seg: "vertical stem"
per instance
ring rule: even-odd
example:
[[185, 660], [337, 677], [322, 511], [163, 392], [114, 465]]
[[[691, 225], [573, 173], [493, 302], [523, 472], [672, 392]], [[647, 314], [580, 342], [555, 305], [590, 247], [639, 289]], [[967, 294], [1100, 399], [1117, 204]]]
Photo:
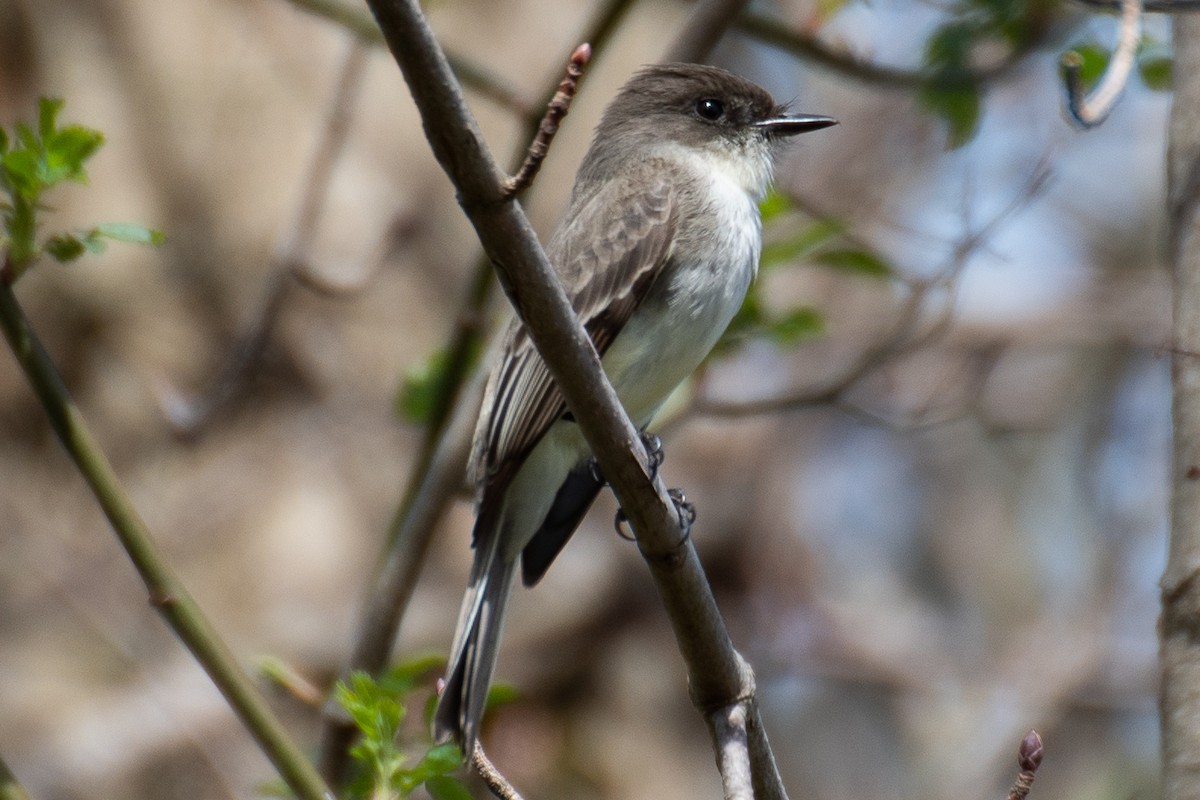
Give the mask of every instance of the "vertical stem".
[[1200, 570], [1200, 19], [1180, 14], [1173, 19], [1176, 87], [1168, 137], [1168, 215], [1173, 274], [1172, 411], [1174, 422], [1170, 544], [1166, 569], [1162, 579], [1160, 723], [1162, 735], [1162, 797], [1169, 800], [1200, 797]]
[[50, 420], [53, 429], [94, 494], [118, 538], [148, 590], [151, 603], [197, 659], [292, 790], [303, 800], [330, 800], [333, 796], [308, 760], [290, 738], [255, 687], [166, 562], [68, 392], [51, 359], [42, 346], [7, 282], [0, 280], [0, 325], [12, 350]]

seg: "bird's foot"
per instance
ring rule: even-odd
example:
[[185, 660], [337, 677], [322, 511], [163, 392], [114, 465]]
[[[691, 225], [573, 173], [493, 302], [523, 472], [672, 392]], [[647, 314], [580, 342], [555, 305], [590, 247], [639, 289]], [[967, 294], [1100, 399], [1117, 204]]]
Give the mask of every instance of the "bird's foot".
[[[681, 544], [690, 537], [691, 530], [696, 518], [696, 510], [694, 504], [688, 501], [684, 492], [681, 488], [670, 488], [667, 495], [673, 502], [682, 533]], [[623, 509], [618, 508], [615, 516], [614, 525], [617, 532], [620, 537], [629, 541], [636, 541], [636, 536], [628, 526], [628, 518]]]
[[[659, 467], [664, 463], [665, 456], [662, 441], [660, 437], [652, 433], [641, 431], [640, 437], [649, 459], [650, 479], [654, 480], [657, 476]], [[587, 468], [590, 475], [599, 485], [604, 486], [608, 483], [596, 458], [592, 455], [587, 462]]]
[[640, 433], [640, 437], [649, 459], [650, 478], [653, 480], [657, 477], [658, 471], [665, 459], [665, 454], [661, 437], [648, 431], [642, 430]]

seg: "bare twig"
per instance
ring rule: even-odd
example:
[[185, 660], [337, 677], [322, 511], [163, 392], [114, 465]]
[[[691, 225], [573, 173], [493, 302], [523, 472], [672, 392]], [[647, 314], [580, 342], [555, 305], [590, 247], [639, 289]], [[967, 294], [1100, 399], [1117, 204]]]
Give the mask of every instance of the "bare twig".
[[1039, 734], [1034, 730], [1030, 730], [1023, 739], [1018, 749], [1018, 760], [1019, 772], [1007, 796], [1007, 800], [1025, 800], [1031, 789], [1037, 770], [1042, 762], [1043, 754], [1043, 743]]
[[[1142, 7], [1143, 12], [1158, 12], [1165, 13], [1188, 12], [1200, 10], [1200, 0], [1144, 0]], [[1121, 9], [1124, 0], [1078, 0], [1080, 3], [1094, 7], [1115, 10]]]
[[753, 785], [747, 727], [747, 706], [741, 702], [715, 711], [709, 714], [710, 725], [715, 733], [717, 760], [722, 780], [724, 797], [728, 800], [754, 800], [755, 795]]
[[946, 263], [929, 278], [921, 280], [904, 280], [908, 293], [891, 328], [875, 344], [864, 351], [837, 376], [821, 387], [781, 393], [769, 398], [728, 402], [697, 398], [688, 412], [699, 416], [744, 417], [798, 410], [837, 403], [852, 413], [869, 413], [843, 402], [844, 395], [869, 374], [888, 361], [927, 344], [945, 334], [952, 320], [953, 292], [948, 292], [941, 305], [939, 317], [918, 336], [914, 333], [927, 297], [936, 288], [952, 288], [969, 261], [1003, 225], [1035, 199], [1049, 183], [1048, 159], [1041, 159], [1024, 185], [1008, 204], [981, 226], [967, 233], [955, 244]]
[[1125, 87], [1133, 67], [1141, 28], [1142, 0], [1122, 0], [1118, 39], [1114, 52], [1106, 70], [1094, 92], [1089, 96], [1085, 95], [1082, 78], [1082, 59], [1077, 52], [1071, 51], [1063, 55], [1061, 62], [1065, 77], [1067, 114], [1078, 128], [1087, 129], [1098, 126], [1108, 117]]
[[352, 41], [344, 60], [328, 109], [322, 131], [294, 219], [270, 267], [258, 313], [236, 340], [230, 355], [208, 388], [196, 399], [187, 401], [169, 386], [159, 392], [160, 404], [179, 436], [191, 438], [199, 435], [215, 415], [227, 407], [257, 368], [272, 338], [280, 316], [297, 281], [309, 289], [323, 291], [329, 290], [308, 267], [308, 257], [336, 162], [349, 133], [353, 100], [359, 89], [366, 63], [366, 49], [360, 41]]
[[505, 196], [510, 197], [524, 191], [531, 184], [548, 152], [551, 143], [568, 111], [584, 69], [590, 60], [592, 52], [590, 44], [584, 42], [573, 51], [566, 69], [566, 74], [548, 105], [524, 161], [516, 174], [504, 181]]
[[886, 88], [903, 89], [961, 89], [964, 85], [976, 87], [995, 82], [1009, 73], [1036, 44], [1037, 37], [1032, 37], [994, 63], [965, 73], [957, 72], [953, 74], [933, 71], [905, 69], [877, 64], [824, 42], [817, 36], [792, 29], [779, 20], [759, 13], [748, 11], [739, 16], [735, 23], [742, 32], [764, 43], [784, 50], [800, 58], [861, 82]]
[[292, 790], [304, 800], [328, 800], [333, 797], [309, 761], [285, 731], [255, 687], [167, 563], [90, 430], [86, 426], [49, 355], [45, 351], [10, 287], [0, 283], [0, 323], [11, 349], [48, 416], [52, 427], [90, 488], [147, 589], [150, 602], [202, 666]]
[[470, 758], [470, 762], [473, 768], [485, 783], [494, 796], [500, 800], [523, 800], [522, 796], [495, 766], [487, 756], [481, 744], [477, 741]]
[[[456, 75], [462, 84], [485, 98], [522, 115], [537, 107], [520, 90], [487, 68], [459, 54], [447, 53], [447, 57]], [[341, 0], [287, 0], [294, 6], [340, 25], [355, 35], [360, 41], [373, 46], [384, 45], [384, 38], [375, 20], [367, 13]]]

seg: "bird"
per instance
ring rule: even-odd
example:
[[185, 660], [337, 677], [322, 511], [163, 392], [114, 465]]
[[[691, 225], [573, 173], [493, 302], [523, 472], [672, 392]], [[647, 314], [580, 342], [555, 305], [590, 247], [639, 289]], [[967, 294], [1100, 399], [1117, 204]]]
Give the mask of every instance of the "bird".
[[[723, 69], [698, 64], [670, 63], [643, 67], [631, 76], [604, 111], [577, 174], [564, 217], [546, 244], [546, 252], [579, 319], [592, 340], [606, 374], [634, 425], [643, 432], [670, 393], [701, 364], [739, 309], [756, 274], [761, 248], [761, 221], [758, 205], [768, 189], [780, 145], [795, 135], [837, 124], [828, 116], [790, 113], [757, 84]], [[469, 474], [476, 487], [476, 517], [472, 535], [473, 562], [434, 719], [434, 740], [457, 743], [468, 756], [473, 751], [495, 667], [505, 612], [518, 570], [526, 587], [537, 584], [578, 526], [604, 484], [590, 450], [553, 379], [519, 318], [505, 330], [499, 356], [489, 373], [471, 450]]]

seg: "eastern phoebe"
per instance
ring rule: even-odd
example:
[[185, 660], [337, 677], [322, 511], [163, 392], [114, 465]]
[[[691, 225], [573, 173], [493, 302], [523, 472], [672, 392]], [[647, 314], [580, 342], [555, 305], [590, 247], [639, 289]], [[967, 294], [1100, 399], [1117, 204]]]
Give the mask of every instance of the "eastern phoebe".
[[[761, 247], [761, 223], [757, 203], [767, 191], [777, 146], [790, 136], [836, 124], [827, 116], [787, 115], [762, 87], [726, 71], [691, 63], [644, 67], [625, 84], [603, 115], [577, 176], [567, 212], [545, 249], [579, 318], [594, 342], [607, 375], [635, 425], [644, 428], [674, 388], [701, 364], [741, 305], [757, 268]], [[576, 528], [603, 484], [589, 465], [591, 452], [522, 324], [516, 319], [506, 333], [502, 355], [490, 373], [473, 444], [471, 471], [477, 487], [477, 515], [473, 533], [474, 562], [460, 614], [446, 680], [435, 718], [435, 738], [457, 741], [468, 756], [473, 749], [495, 665], [504, 612], [519, 564], [525, 586], [536, 584]]]

